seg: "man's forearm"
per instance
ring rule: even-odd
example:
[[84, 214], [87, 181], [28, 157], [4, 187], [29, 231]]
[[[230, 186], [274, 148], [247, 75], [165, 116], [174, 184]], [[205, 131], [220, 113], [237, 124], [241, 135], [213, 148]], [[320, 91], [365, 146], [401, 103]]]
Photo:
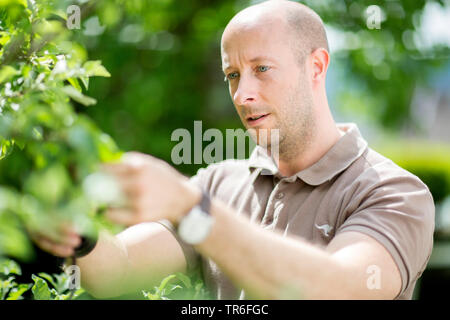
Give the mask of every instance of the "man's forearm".
[[[352, 229], [337, 233], [325, 248], [319, 248], [298, 237], [287, 237], [261, 228], [214, 198], [210, 212], [215, 219], [211, 233], [196, 249], [207, 258], [211, 258], [230, 279], [238, 286], [246, 290], [247, 297], [262, 298], [351, 299], [393, 299], [407, 283], [402, 281], [399, 265], [381, 240]], [[201, 203], [202, 191], [167, 164], [151, 157], [135, 155], [144, 163], [139, 166], [124, 163], [112, 168], [120, 178], [131, 201], [133, 210], [124, 210], [109, 212], [108, 217], [111, 221], [129, 225], [134, 225], [144, 222], [166, 219], [176, 226], [196, 204]], [[146, 279], [146, 270], [156, 271], [159, 276], [186, 269], [186, 261], [179, 244], [166, 228], [163, 233], [155, 232], [160, 236], [133, 240], [132, 231], [126, 245], [131, 267], [129, 273], [143, 275], [137, 279]], [[368, 278], [367, 273], [368, 267], [375, 267], [377, 271], [374, 278]], [[373, 287], [369, 281], [376, 280]], [[130, 184], [130, 174], [134, 179]]]
[[78, 261], [81, 271], [82, 286], [93, 295], [100, 298], [117, 297], [121, 295], [150, 289], [159, 284], [164, 277], [176, 272], [184, 272], [186, 268], [186, 263], [183, 252], [177, 241], [165, 227], [159, 223], [148, 222], [132, 226], [115, 236], [102, 231], [96, 246], [92, 252]]
[[211, 211], [215, 219], [214, 226], [210, 235], [203, 243], [197, 246], [197, 250], [204, 255], [212, 259], [231, 280], [246, 291], [247, 295], [256, 298], [277, 299], [281, 298], [328, 299], [344, 299], [354, 297], [352, 293], [355, 289], [352, 285], [353, 280], [351, 272], [332, 258], [330, 254], [324, 250], [307, 243], [299, 238], [286, 238], [279, 234], [265, 230], [249, 222], [247, 218], [238, 215], [219, 201], [214, 200]]
[[128, 268], [128, 262], [126, 248], [118, 238], [106, 232], [101, 232], [99, 236], [98, 241], [94, 250], [84, 257], [77, 259], [77, 264], [80, 268], [81, 282], [82, 287], [86, 289], [89, 293], [98, 298], [106, 298], [123, 295], [123, 282], [126, 276]]

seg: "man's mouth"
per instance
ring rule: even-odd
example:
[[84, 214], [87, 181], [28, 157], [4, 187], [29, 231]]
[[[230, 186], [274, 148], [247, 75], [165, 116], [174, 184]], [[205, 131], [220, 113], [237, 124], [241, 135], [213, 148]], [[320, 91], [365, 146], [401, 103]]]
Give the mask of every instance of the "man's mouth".
[[251, 125], [255, 125], [263, 121], [269, 114], [257, 114], [249, 116], [246, 119], [248, 124]]

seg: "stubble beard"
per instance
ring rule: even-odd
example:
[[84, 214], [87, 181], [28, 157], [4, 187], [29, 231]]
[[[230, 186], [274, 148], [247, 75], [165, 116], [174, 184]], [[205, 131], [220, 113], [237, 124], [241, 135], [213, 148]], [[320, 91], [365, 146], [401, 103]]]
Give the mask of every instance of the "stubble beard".
[[[289, 161], [298, 157], [306, 153], [313, 142], [316, 134], [316, 121], [314, 115], [314, 105], [311, 92], [305, 88], [301, 88], [301, 84], [307, 83], [305, 79], [300, 75], [297, 85], [290, 88], [290, 92], [286, 95], [288, 98], [284, 104], [284, 108], [274, 115], [277, 121], [271, 129], [248, 129], [254, 142], [268, 151], [268, 153], [282, 161]], [[278, 130], [278, 134], [272, 135], [272, 129]], [[260, 130], [266, 130], [262, 136]], [[271, 154], [274, 149], [275, 154]], [[276, 140], [272, 141], [273, 137]]]
[[293, 88], [294, 91], [292, 95], [287, 95], [290, 97], [286, 103], [286, 108], [283, 108], [284, 112], [279, 119], [279, 124], [280, 136], [278, 149], [279, 151], [279, 159], [285, 161], [289, 161], [306, 153], [313, 142], [316, 131], [316, 122], [314, 116], [314, 107], [311, 93], [307, 90], [303, 90], [299, 88]]

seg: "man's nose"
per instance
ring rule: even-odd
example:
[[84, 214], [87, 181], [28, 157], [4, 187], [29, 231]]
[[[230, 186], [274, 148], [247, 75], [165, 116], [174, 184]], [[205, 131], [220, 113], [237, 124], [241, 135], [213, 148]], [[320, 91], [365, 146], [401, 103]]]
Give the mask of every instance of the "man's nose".
[[257, 84], [251, 79], [247, 77], [241, 77], [239, 80], [238, 86], [234, 94], [233, 99], [236, 105], [243, 105], [257, 101]]

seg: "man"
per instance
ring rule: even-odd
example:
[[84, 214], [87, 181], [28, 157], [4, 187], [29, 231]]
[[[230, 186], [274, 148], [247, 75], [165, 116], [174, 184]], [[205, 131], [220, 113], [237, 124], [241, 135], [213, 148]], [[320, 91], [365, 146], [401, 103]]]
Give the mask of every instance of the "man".
[[[122, 163], [109, 165], [107, 169], [118, 178], [129, 200], [128, 208], [109, 209], [108, 216], [112, 221], [132, 226], [116, 236], [102, 233], [94, 249], [79, 260], [83, 286], [96, 297], [110, 297], [151, 287], [169, 274], [187, 270], [201, 261], [208, 286], [219, 299], [253, 298], [356, 299], [410, 299], [416, 282], [425, 268], [431, 252], [434, 226], [434, 203], [428, 188], [417, 178], [369, 148], [354, 124], [335, 124], [326, 98], [325, 81], [329, 60], [327, 40], [322, 21], [312, 10], [300, 4], [287, 1], [268, 1], [248, 8], [237, 14], [226, 27], [221, 40], [222, 66], [227, 79], [232, 100], [245, 127], [257, 131], [279, 129], [279, 142], [268, 140], [264, 148], [258, 145], [249, 160], [230, 160], [201, 169], [190, 181], [167, 164], [150, 156], [133, 153], [127, 155]], [[61, 256], [70, 256], [81, 239], [68, 229], [58, 245], [42, 236], [38, 241], [43, 248]], [[274, 159], [268, 155], [275, 142], [279, 150], [279, 157]]]

